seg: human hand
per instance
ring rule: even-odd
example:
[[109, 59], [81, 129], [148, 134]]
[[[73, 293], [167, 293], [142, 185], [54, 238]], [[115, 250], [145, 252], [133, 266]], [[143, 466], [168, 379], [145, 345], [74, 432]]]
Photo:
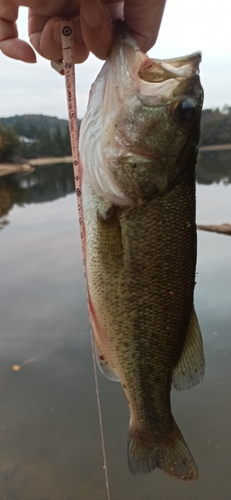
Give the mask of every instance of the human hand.
[[4, 54], [10, 57], [31, 63], [36, 62], [36, 55], [31, 46], [18, 38], [17, 25], [18, 11], [20, 6], [29, 7], [29, 17], [28, 30], [31, 43], [38, 53], [47, 59], [58, 60], [62, 58], [60, 22], [60, 17], [73, 17], [74, 26], [75, 63], [80, 63], [87, 59], [90, 50], [99, 58], [104, 59], [109, 55], [113, 40], [113, 28], [112, 19], [118, 17], [123, 17], [123, 3], [124, 5], [124, 17], [127, 27], [143, 52], [147, 52], [154, 44], [157, 37], [166, 0], [128, 0], [122, 1], [107, 0], [0, 0], [0, 48]]

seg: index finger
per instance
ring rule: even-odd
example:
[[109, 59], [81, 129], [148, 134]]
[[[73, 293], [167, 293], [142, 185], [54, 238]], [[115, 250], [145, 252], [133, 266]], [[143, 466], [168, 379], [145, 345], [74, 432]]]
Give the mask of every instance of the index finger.
[[145, 2], [140, 0], [125, 0], [124, 5], [124, 18], [127, 26], [133, 37], [142, 51], [146, 52], [155, 44], [158, 34], [164, 10], [165, 6], [166, 0], [145, 0]]
[[18, 7], [13, 5], [7, 8], [0, 7], [0, 49], [3, 53], [9, 57], [31, 63], [36, 62], [36, 57], [34, 52], [30, 45], [23, 41], [18, 38], [18, 33], [17, 26], [16, 22], [18, 17]]

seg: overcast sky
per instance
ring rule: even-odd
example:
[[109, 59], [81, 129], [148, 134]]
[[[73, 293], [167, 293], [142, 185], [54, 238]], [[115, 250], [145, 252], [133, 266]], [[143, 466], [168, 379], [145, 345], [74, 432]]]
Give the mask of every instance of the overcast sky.
[[[210, 0], [167, 0], [166, 8], [157, 43], [149, 53], [150, 57], [163, 58], [181, 56], [198, 50], [202, 50], [201, 78], [205, 93], [205, 99], [204, 108], [215, 107], [222, 108], [224, 104], [231, 104], [231, 0], [219, 0], [216, 4]], [[62, 118], [67, 118], [65, 97], [64, 78], [50, 68], [50, 62], [38, 56], [36, 65], [31, 65], [12, 60], [0, 53], [1, 74], [0, 85], [0, 116], [12, 116], [18, 114], [45, 114]], [[78, 111], [79, 118], [83, 116], [86, 108], [90, 86], [102, 66], [102, 62], [91, 56], [86, 62], [76, 68]], [[21, 38], [27, 39], [27, 9], [21, 8], [18, 25]]]

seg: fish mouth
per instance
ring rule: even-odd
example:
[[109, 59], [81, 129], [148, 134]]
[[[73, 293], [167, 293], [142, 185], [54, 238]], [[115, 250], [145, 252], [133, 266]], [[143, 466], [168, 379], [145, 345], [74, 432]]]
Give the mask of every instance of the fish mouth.
[[199, 65], [201, 61], [202, 57], [201, 52], [198, 51], [189, 55], [178, 58], [176, 58], [161, 60], [148, 58], [143, 61], [139, 70], [138, 75], [140, 79], [146, 82], [154, 83], [163, 82], [169, 79], [176, 78], [189, 78], [189, 77], [199, 73]]
[[124, 22], [119, 18], [115, 23], [115, 42], [112, 51], [112, 57], [114, 51], [114, 59], [115, 65], [118, 60], [116, 56], [119, 51], [123, 64], [117, 70], [123, 78], [130, 79], [130, 84], [138, 93], [141, 99], [148, 97], [154, 98], [150, 103], [157, 105], [162, 102], [166, 102], [175, 89], [178, 85], [185, 82], [185, 90], [187, 87], [187, 83], [190, 78], [199, 76], [199, 66], [202, 59], [201, 51], [197, 51], [188, 55], [174, 58], [163, 59], [157, 59], [151, 58], [146, 54], [142, 53], [136, 42], [132, 37]]
[[156, 103], [166, 101], [173, 92], [173, 91], [180, 83], [187, 84], [190, 78], [197, 76], [199, 73], [199, 67], [202, 57], [201, 52], [198, 51], [189, 55], [178, 58], [167, 59], [163, 60], [156, 59], [152, 59], [147, 56], [142, 60], [137, 75], [137, 81], [139, 93], [141, 97], [150, 97], [155, 98]]

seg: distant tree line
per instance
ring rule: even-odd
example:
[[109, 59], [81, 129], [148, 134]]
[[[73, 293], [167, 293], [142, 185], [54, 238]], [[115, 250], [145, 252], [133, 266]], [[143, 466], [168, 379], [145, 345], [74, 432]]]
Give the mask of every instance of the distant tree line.
[[20, 147], [20, 143], [17, 135], [13, 128], [11, 127], [4, 129], [0, 124], [0, 162], [10, 162], [12, 159], [14, 155], [18, 153]]
[[19, 153], [20, 157], [27, 159], [47, 157], [55, 157], [66, 156], [71, 155], [71, 147], [70, 142], [69, 129], [67, 125], [66, 130], [62, 131], [58, 124], [53, 131], [48, 128], [44, 129], [38, 131], [36, 137], [32, 140], [34, 141], [29, 143], [24, 141], [22, 136], [20, 136], [20, 144]]
[[36, 139], [38, 135], [39, 131], [49, 129], [52, 135], [55, 130], [59, 126], [62, 134], [65, 132], [68, 126], [68, 119], [59, 119], [56, 117], [41, 115], [35, 114], [37, 115], [16, 115], [12, 117], [0, 118], [1, 125], [5, 128], [10, 127], [14, 128], [18, 136], [24, 136], [30, 139]]
[[[21, 159], [30, 159], [40, 157], [54, 157], [71, 155], [71, 150], [68, 121], [43, 115], [24, 115], [5, 118], [0, 118], [0, 144], [1, 144], [3, 136], [8, 138], [8, 149], [4, 148], [4, 156], [0, 156], [0, 161], [17, 161]], [[7, 142], [4, 138], [4, 144]]]
[[[7, 161], [14, 161], [22, 159], [30, 159], [38, 157], [54, 157], [70, 155], [71, 151], [68, 121], [63, 119], [41, 115], [24, 115], [5, 118], [0, 118], [0, 162]], [[203, 110], [202, 114], [201, 129], [201, 145], [207, 145], [231, 143], [231, 107], [226, 105], [222, 110], [217, 109], [213, 110], [211, 109]]]
[[222, 110], [216, 109], [215, 110], [209, 109], [203, 110], [202, 114], [201, 127], [201, 139], [200, 144], [203, 145], [224, 144], [231, 143], [231, 107], [225, 105]]
[[3, 128], [0, 124], [0, 162], [18, 161], [21, 159], [30, 159], [40, 157], [55, 157], [71, 155], [71, 150], [68, 126], [65, 131], [61, 132], [61, 129], [58, 125], [55, 130], [45, 129], [39, 130], [36, 137], [29, 142], [25, 136], [18, 136], [14, 128], [13, 127]]

